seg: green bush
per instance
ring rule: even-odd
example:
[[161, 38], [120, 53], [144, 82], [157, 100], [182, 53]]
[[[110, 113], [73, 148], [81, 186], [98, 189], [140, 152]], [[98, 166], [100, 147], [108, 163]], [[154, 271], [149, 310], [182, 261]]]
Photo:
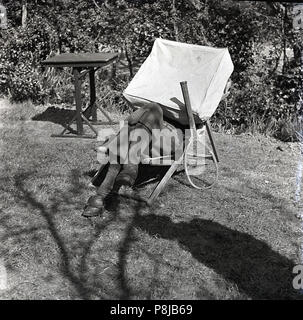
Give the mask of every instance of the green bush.
[[45, 59], [53, 49], [53, 34], [51, 29], [47, 22], [43, 18], [35, 17], [29, 21], [26, 29], [19, 28], [11, 28], [6, 33], [10, 36], [3, 40], [3, 45], [0, 51], [0, 89], [2, 94], [8, 94], [13, 101], [22, 101], [30, 99], [34, 102], [41, 103], [47, 94], [47, 89], [43, 87], [41, 72], [41, 61]]
[[[285, 40], [281, 30], [282, 13], [270, 13], [264, 3], [236, 3], [231, 0], [195, 1], [175, 0], [175, 9], [172, 1], [162, 0], [133, 0], [81, 1], [75, 2], [68, 0], [52, 2], [42, 0], [34, 2], [29, 1], [29, 19], [25, 29], [20, 28], [21, 0], [8, 5], [9, 19], [9, 29], [0, 35], [0, 94], [9, 95], [12, 100], [19, 101], [30, 99], [37, 103], [47, 102], [72, 104], [73, 100], [72, 76], [62, 70], [46, 69], [41, 66], [41, 61], [54, 54], [66, 52], [120, 51], [128, 68], [128, 74], [118, 68], [114, 78], [106, 68], [96, 74], [97, 93], [100, 97], [110, 92], [106, 104], [124, 111], [128, 108], [121, 98], [121, 93], [142, 62], [150, 52], [155, 39], [158, 37], [190, 43], [220, 47], [228, 47], [235, 67], [232, 77], [233, 84], [227, 102], [220, 104], [212, 120], [215, 126], [240, 132], [259, 126], [261, 131], [266, 132], [271, 128], [273, 134], [279, 134], [284, 123], [290, 128], [289, 121], [293, 121], [303, 110], [297, 109], [301, 82], [298, 66], [291, 62], [285, 65], [282, 73], [277, 72], [276, 67]], [[290, 21], [286, 21], [286, 35], [289, 47], [298, 42], [290, 29]], [[83, 94], [84, 103], [88, 102], [89, 96], [87, 92]], [[263, 52], [265, 47], [270, 47], [268, 55]], [[88, 86], [87, 79], [83, 85]]]

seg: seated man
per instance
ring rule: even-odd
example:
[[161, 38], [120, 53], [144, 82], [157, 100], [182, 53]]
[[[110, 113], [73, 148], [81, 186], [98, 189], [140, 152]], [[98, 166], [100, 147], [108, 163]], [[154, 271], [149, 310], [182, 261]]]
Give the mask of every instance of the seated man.
[[[166, 150], [166, 154], [174, 155], [175, 146], [180, 144], [183, 136], [182, 132], [174, 130], [175, 128], [167, 123], [163, 119], [163, 112], [159, 104], [151, 103], [137, 110], [126, 119], [126, 124], [110, 142], [107, 142], [107, 147], [109, 151], [109, 161], [98, 174], [102, 181], [101, 185], [97, 189], [97, 194], [89, 198], [86, 206], [82, 215], [86, 217], [96, 216], [102, 213], [104, 206], [104, 199], [113, 189], [118, 190], [122, 186], [127, 186], [132, 187], [137, 179], [138, 171], [138, 167], [141, 159], [150, 155], [152, 148], [152, 157], [159, 157], [163, 155], [163, 150]], [[138, 144], [138, 137], [140, 140]]]

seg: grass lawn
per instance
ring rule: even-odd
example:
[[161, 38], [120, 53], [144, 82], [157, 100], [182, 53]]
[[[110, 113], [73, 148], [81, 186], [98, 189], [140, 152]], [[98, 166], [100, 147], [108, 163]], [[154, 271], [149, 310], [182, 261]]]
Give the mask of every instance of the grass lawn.
[[[82, 217], [81, 213], [88, 197], [95, 192], [89, 185], [91, 171], [98, 168], [97, 157], [95, 150], [96, 140], [51, 138], [51, 134], [62, 130], [62, 126], [38, 117], [47, 107], [35, 107], [30, 104], [11, 105], [5, 100], [0, 100], [1, 159], [0, 228], [0, 258], [7, 269], [8, 285], [7, 290], [0, 290], [0, 299], [274, 299], [302, 299], [302, 295], [292, 288], [292, 267], [300, 262], [300, 246], [302, 222], [299, 218], [300, 204], [295, 201], [297, 166], [299, 162], [299, 146], [295, 143], [284, 143], [260, 136], [214, 134], [221, 161], [219, 183], [211, 189], [201, 192], [190, 187], [183, 172], [173, 177], [153, 207], [145, 208], [135, 201], [117, 197], [109, 202], [107, 210], [102, 217], [87, 219]], [[142, 192], [153, 187], [149, 184]]]

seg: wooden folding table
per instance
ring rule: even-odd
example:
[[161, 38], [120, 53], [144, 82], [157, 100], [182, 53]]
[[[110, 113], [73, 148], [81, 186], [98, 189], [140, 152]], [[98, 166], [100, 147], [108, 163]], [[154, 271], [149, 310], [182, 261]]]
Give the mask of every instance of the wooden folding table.
[[[75, 115], [60, 134], [51, 135], [57, 137], [68, 137], [91, 138], [95, 138], [98, 134], [97, 130], [94, 128], [93, 124], [98, 124], [97, 115], [97, 108], [101, 111], [110, 123], [114, 122], [107, 113], [101, 106], [96, 104], [95, 72], [100, 68], [114, 63], [118, 57], [118, 53], [65, 53], [49, 58], [41, 63], [42, 65], [50, 67], [72, 67], [74, 78], [76, 111]], [[82, 111], [81, 90], [81, 80], [89, 73], [90, 85], [90, 102], [86, 110]], [[90, 135], [84, 134], [82, 119], [94, 133], [94, 135]], [[70, 128], [70, 124], [76, 120], [77, 129], [75, 134], [71, 132], [74, 131]], [[71, 131], [67, 134], [65, 132], [67, 131]], [[92, 117], [91, 121], [88, 119]]]

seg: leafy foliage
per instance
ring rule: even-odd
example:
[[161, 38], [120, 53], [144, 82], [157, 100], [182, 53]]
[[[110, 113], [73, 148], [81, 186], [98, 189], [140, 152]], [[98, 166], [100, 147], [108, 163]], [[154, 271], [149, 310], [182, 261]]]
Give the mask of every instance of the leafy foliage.
[[98, 73], [97, 86], [100, 94], [112, 91], [110, 102], [120, 108], [125, 109], [119, 95], [142, 62], [150, 52], [155, 38], [160, 37], [190, 43], [220, 47], [228, 47], [235, 67], [232, 77], [233, 84], [231, 93], [226, 103], [221, 103], [213, 119], [218, 126], [233, 128], [237, 131], [246, 130], [255, 122], [271, 123], [286, 118], [295, 118], [302, 110], [297, 107], [301, 82], [298, 63], [284, 59], [282, 72], [277, 70], [286, 47], [293, 47], [300, 52], [298, 35], [292, 31], [290, 14], [286, 14], [281, 5], [269, 7], [265, 2], [248, 2], [192, 0], [97, 0], [90, 1], [52, 0], [27, 0], [28, 19], [25, 28], [21, 27], [22, 4], [20, 0], [4, 3], [8, 9], [9, 29], [2, 32], [0, 38], [0, 94], [10, 95], [11, 99], [20, 101], [28, 99], [41, 103], [46, 101], [57, 102], [71, 102], [73, 88], [66, 73], [45, 70], [41, 65], [41, 61], [54, 54], [65, 52], [119, 51], [126, 69], [119, 65], [115, 77], [107, 70]]

